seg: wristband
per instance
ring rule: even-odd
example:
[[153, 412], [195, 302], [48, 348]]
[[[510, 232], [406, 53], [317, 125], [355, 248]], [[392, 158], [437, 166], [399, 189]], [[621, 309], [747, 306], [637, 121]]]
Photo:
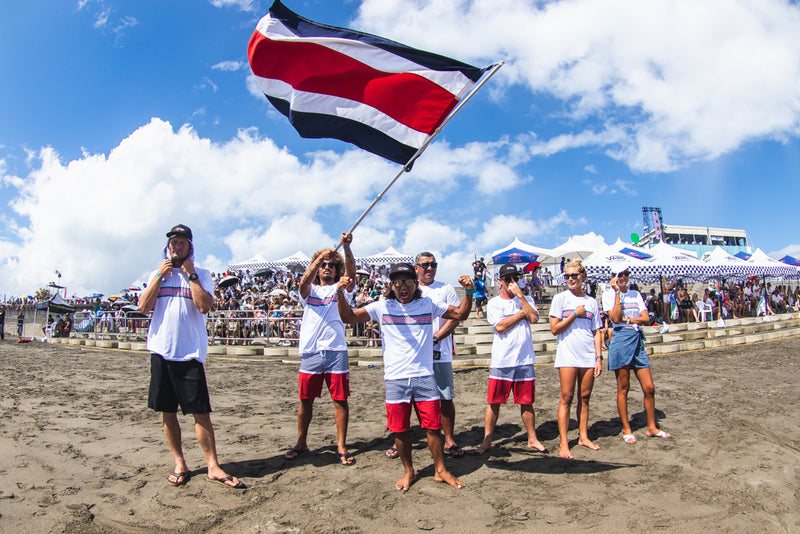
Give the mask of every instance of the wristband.
[[476, 292], [473, 290], [465, 290], [465, 294], [468, 295], [472, 295]]
[[344, 247], [343, 250], [345, 251], [349, 251], [350, 249], [349, 245], [348, 247]]
[[160, 274], [162, 273], [157, 272], [156, 274], [159, 279], [161, 279], [162, 282], [164, 279], [163, 275]]
[[597, 360], [602, 361], [603, 359], [602, 355], [596, 356], [596, 362]]
[[573, 314], [576, 320], [578, 317], [577, 312], [573, 312]]
[[344, 291], [340, 289], [337, 289], [337, 293], [341, 293], [344, 294]]

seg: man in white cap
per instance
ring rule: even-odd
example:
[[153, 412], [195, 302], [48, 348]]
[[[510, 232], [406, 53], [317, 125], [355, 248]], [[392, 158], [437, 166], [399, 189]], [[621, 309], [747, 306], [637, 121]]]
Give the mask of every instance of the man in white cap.
[[622, 425], [623, 439], [627, 444], [634, 444], [637, 440], [631, 428], [628, 416], [627, 398], [630, 384], [628, 379], [632, 368], [644, 393], [644, 406], [647, 422], [646, 435], [650, 437], [669, 438], [670, 434], [658, 428], [655, 416], [655, 390], [650, 368], [650, 363], [644, 345], [644, 335], [640, 326], [648, 325], [650, 321], [649, 314], [641, 294], [637, 291], [628, 288], [631, 269], [624, 263], [615, 267], [609, 288], [602, 294], [603, 309], [613, 324], [613, 335], [608, 353], [609, 369], [615, 372], [617, 383], [617, 406]]
[[207, 480], [233, 489], [245, 489], [245, 484], [222, 469], [218, 462], [214, 432], [210, 417], [211, 407], [204, 367], [208, 342], [205, 318], [213, 303], [214, 284], [209, 271], [196, 267], [193, 262], [192, 230], [187, 226], [180, 224], [175, 226], [166, 234], [168, 241], [164, 251], [165, 258], [149, 278], [149, 283], [139, 301], [139, 309], [144, 313], [153, 312], [147, 338], [147, 349], [151, 354], [151, 377], [147, 407], [162, 413], [163, 426], [168, 446], [174, 457], [175, 468], [168, 478], [168, 483], [175, 486], [186, 484], [192, 476], [182, 451], [181, 430], [177, 414], [179, 405], [184, 415], [193, 414], [196, 434], [207, 463]]

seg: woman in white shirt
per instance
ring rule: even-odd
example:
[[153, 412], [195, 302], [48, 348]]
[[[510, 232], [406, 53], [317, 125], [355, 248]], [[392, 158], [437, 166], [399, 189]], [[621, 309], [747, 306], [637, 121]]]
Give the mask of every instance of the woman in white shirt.
[[577, 387], [579, 396], [576, 408], [576, 416], [579, 426], [579, 437], [578, 444], [595, 451], [600, 448], [588, 438], [588, 423], [589, 401], [593, 387], [594, 378], [602, 373], [602, 345], [603, 335], [598, 302], [584, 292], [583, 287], [586, 280], [586, 269], [578, 258], [565, 264], [564, 275], [568, 289], [556, 295], [553, 299], [549, 313], [551, 331], [558, 339], [555, 367], [559, 370], [561, 392], [558, 410], [558, 424], [560, 440], [560, 457], [570, 459], [575, 458], [570, 451], [567, 436], [571, 404]]

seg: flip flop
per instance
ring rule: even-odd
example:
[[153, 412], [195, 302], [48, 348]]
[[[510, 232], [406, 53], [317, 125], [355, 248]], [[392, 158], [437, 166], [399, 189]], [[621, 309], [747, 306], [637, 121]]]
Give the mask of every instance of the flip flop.
[[671, 438], [670, 434], [662, 430], [658, 430], [660, 431], [655, 434], [651, 435], [647, 434], [648, 437], [655, 438]]
[[444, 449], [445, 453], [455, 458], [460, 458], [464, 456], [465, 452], [457, 444], [450, 447], [445, 447]]
[[234, 485], [228, 484], [225, 482], [231, 482], [234, 477], [230, 475], [222, 478], [214, 478], [206, 477], [206, 481], [219, 484], [231, 489], [245, 489], [248, 487], [240, 480]]
[[167, 482], [171, 485], [176, 486], [180, 486], [184, 485], [188, 482], [191, 477], [191, 472], [188, 471], [184, 472], [174, 472], [170, 474], [170, 477], [174, 477], [176, 479], [173, 483], [168, 476]]
[[307, 448], [304, 449], [292, 448], [284, 455], [285, 459], [292, 461], [296, 459], [302, 455], [309, 452], [309, 449]]
[[349, 453], [336, 453], [340, 461], [340, 465], [347, 467], [355, 465], [356, 461], [354, 457]]
[[385, 453], [386, 458], [394, 459], [399, 457], [399, 453], [396, 447], [392, 445]]
[[626, 434], [628, 435], [623, 435], [622, 437], [625, 443], [629, 444], [633, 444], [637, 441], [636, 437], [632, 434]]

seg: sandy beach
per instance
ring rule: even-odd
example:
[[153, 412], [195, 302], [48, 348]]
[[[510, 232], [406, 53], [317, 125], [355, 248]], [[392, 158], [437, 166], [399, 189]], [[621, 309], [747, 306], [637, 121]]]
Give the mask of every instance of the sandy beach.
[[[590, 413], [590, 436], [601, 448], [598, 452], [574, 446], [575, 461], [559, 459], [556, 420], [558, 377], [551, 365], [537, 365], [536, 431], [550, 453], [528, 453], [518, 411], [511, 403], [501, 409], [495, 445], [488, 454], [447, 460], [448, 468], [468, 485], [462, 491], [435, 482], [423, 433], [414, 426], [417, 481], [405, 495], [392, 487], [402, 474], [400, 462], [383, 457], [391, 438], [386, 431], [381, 368], [353, 368], [349, 443], [358, 464], [342, 468], [335, 458], [333, 408], [326, 392], [317, 404], [308, 442], [313, 451], [290, 463], [282, 455], [296, 441], [297, 368], [293, 365], [210, 357], [206, 365], [220, 460], [227, 470], [245, 481], [250, 488], [241, 492], [205, 482], [205, 467], [189, 417], [181, 417], [184, 447], [194, 476], [186, 486], [172, 487], [165, 481], [173, 466], [157, 414], [145, 408], [150, 362], [147, 354], [61, 345], [0, 343], [1, 404], [0, 529], [4, 532], [352, 532], [557, 532], [593, 529], [604, 531], [800, 532], [800, 445], [797, 357], [800, 337], [771, 342], [653, 357], [658, 423], [675, 437], [668, 440], [645, 437], [641, 393], [633, 383], [630, 406], [638, 442], [629, 446], [622, 441], [616, 412], [614, 375], [606, 370], [595, 384]], [[456, 371], [457, 440], [472, 450], [482, 439], [488, 368]], [[578, 440], [573, 406], [571, 440]]]

